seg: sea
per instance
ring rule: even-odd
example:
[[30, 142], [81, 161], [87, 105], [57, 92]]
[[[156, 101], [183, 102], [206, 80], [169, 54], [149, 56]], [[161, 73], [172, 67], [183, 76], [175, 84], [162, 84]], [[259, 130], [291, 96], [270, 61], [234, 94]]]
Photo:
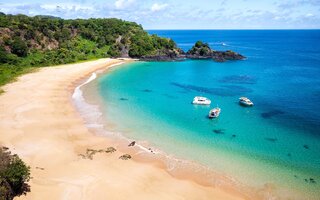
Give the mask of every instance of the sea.
[[[148, 30], [149, 33], [173, 39], [185, 52], [192, 47], [196, 41], [200, 40], [209, 44], [213, 50], [231, 50], [246, 56], [245, 60], [238, 61], [216, 62], [212, 60], [189, 60], [170, 62], [135, 62], [112, 68], [108, 73], [103, 73], [91, 82], [90, 90], [95, 90], [94, 98], [84, 85], [83, 92], [91, 104], [96, 103], [96, 108], [100, 111], [105, 131], [109, 133], [116, 133], [131, 140], [162, 152], [173, 158], [195, 163], [227, 176], [243, 185], [260, 190], [267, 191], [275, 195], [266, 196], [266, 199], [320, 199], [320, 30]], [[212, 102], [210, 106], [203, 106], [190, 104], [195, 96], [203, 96], [209, 98]], [[242, 95], [250, 98], [254, 102], [254, 107], [244, 107], [239, 105], [239, 99]], [[217, 106], [221, 108], [221, 115], [215, 119], [207, 118], [209, 110]]]

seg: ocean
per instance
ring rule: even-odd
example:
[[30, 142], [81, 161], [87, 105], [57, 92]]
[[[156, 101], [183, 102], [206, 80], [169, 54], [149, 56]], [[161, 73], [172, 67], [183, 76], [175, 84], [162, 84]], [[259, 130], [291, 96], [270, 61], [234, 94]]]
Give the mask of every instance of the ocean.
[[[188, 60], [180, 62], [136, 62], [113, 68], [111, 73], [100, 75], [94, 82], [100, 109], [102, 113], [106, 131], [117, 133], [153, 148], [158, 149], [175, 158], [191, 161], [207, 167], [217, 172], [230, 176], [242, 184], [259, 189], [269, 187], [281, 198], [302, 199], [320, 199], [320, 30], [150, 30], [149, 33], [171, 38], [176, 41], [178, 46], [186, 51], [199, 39], [210, 44], [212, 49], [235, 51], [247, 57], [247, 60], [218, 63], [211, 60]], [[196, 96], [204, 96], [212, 100], [211, 106], [202, 106], [192, 105], [191, 101]], [[240, 96], [248, 96], [256, 104], [252, 107], [242, 107], [237, 103]], [[207, 119], [210, 108], [217, 106], [222, 110], [219, 119]]]

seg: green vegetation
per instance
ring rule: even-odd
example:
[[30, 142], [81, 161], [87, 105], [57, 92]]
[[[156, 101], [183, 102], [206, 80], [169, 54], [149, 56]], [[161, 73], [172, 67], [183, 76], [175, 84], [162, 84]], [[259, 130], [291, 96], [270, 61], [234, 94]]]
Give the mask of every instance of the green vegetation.
[[30, 190], [29, 187], [26, 182], [29, 181], [30, 177], [30, 170], [20, 158], [16, 155], [12, 155], [10, 151], [8, 151], [8, 149], [4, 147], [0, 147], [0, 200], [11, 200], [16, 196], [20, 196], [18, 195], [24, 194]]
[[195, 55], [204, 56], [211, 56], [212, 52], [211, 48], [210, 48], [208, 43], [204, 43], [201, 41], [197, 41], [193, 47], [186, 53], [192, 55], [193, 55], [197, 54]]
[[175, 42], [169, 39], [159, 37], [155, 35], [150, 35], [138, 24], [117, 19], [85, 19], [66, 20], [59, 18], [47, 16], [40, 16], [30, 17], [23, 15], [6, 15], [0, 12], [0, 86], [12, 80], [19, 75], [28, 72], [37, 67], [70, 63], [85, 60], [107, 57], [129, 57], [140, 58], [144, 56], [151, 56], [159, 54], [159, 52], [166, 52], [175, 50], [176, 46]]

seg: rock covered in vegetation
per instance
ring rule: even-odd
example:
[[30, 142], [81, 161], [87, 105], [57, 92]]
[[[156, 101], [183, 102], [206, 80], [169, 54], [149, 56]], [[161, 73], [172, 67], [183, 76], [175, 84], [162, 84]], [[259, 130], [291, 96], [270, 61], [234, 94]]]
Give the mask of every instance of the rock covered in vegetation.
[[227, 51], [220, 51], [212, 50], [209, 45], [208, 43], [204, 43], [201, 41], [197, 41], [193, 47], [186, 53], [186, 57], [188, 58], [195, 59], [212, 59], [218, 62], [224, 62], [230, 60], [241, 60], [245, 58], [245, 57], [240, 54], [229, 50]]
[[161, 50], [157, 51], [157, 53], [153, 55], [142, 56], [140, 59], [140, 60], [147, 61], [177, 61], [182, 60], [185, 56], [184, 57], [184, 52], [180, 49], [174, 49], [172, 50]]

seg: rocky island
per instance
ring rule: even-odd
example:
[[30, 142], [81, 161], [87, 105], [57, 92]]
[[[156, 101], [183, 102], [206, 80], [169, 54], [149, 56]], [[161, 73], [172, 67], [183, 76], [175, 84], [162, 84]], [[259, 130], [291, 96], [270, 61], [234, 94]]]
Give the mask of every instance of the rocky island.
[[217, 62], [224, 62], [230, 60], [242, 60], [246, 58], [242, 55], [238, 53], [234, 52], [230, 50], [224, 51], [220, 51], [212, 50], [209, 45], [208, 43], [204, 43], [201, 41], [197, 41], [193, 47], [186, 53], [186, 58], [195, 59], [212, 59], [216, 61]]
[[177, 47], [175, 43], [172, 43], [172, 46], [163, 49], [157, 50], [154, 54], [144, 55], [138, 58], [141, 60], [146, 61], [180, 61], [187, 58], [188, 59], [212, 59], [217, 62], [223, 62], [231, 60], [242, 60], [246, 58], [246, 57], [240, 54], [230, 50], [224, 51], [219, 51], [211, 49], [208, 43], [204, 43], [201, 41], [197, 41], [193, 47], [189, 50], [185, 52], [181, 49]]

